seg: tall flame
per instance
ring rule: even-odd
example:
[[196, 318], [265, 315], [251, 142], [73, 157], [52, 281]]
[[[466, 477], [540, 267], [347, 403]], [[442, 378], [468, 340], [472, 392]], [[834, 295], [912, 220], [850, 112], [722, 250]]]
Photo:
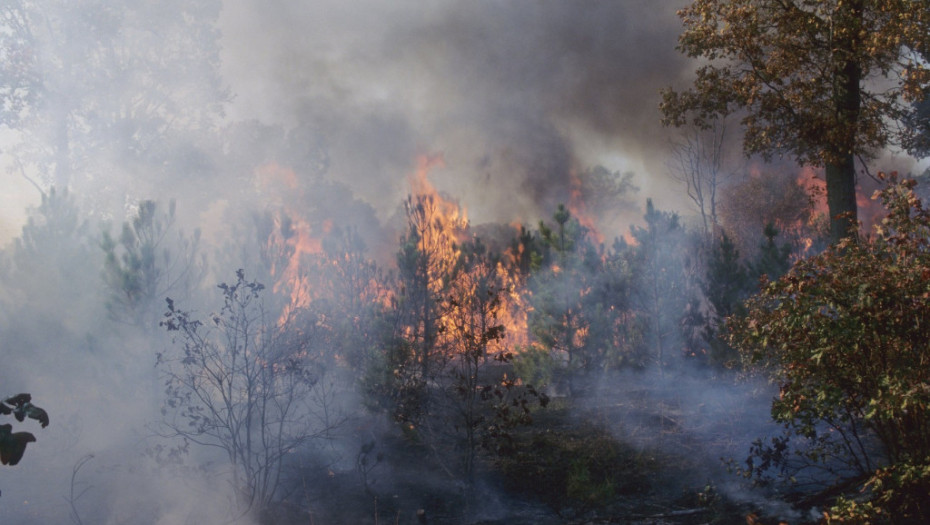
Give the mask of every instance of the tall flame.
[[[428, 251], [436, 256], [430, 287], [435, 291], [441, 291], [443, 275], [454, 267], [461, 254], [461, 245], [471, 239], [466, 211], [456, 202], [441, 195], [429, 180], [429, 174], [432, 169], [444, 167], [445, 163], [441, 154], [418, 157], [415, 171], [409, 178], [412, 195], [407, 205], [428, 208], [421, 211], [430, 224], [424, 225], [418, 243], [421, 250]], [[500, 304], [495, 321], [505, 327], [503, 340], [489, 342], [487, 350], [490, 355], [511, 350], [527, 344], [528, 338], [525, 287], [511, 261], [494, 261], [492, 266], [472, 268], [470, 274], [461, 275], [454, 280], [452, 293], [469, 300], [477, 296], [477, 283], [493, 274], [501, 288], [496, 291]], [[446, 346], [455, 347], [454, 338], [463, 336], [456, 331], [461, 329], [461, 318], [453, 318], [454, 312], [439, 320]]]
[[257, 169], [257, 180], [269, 197], [269, 203], [278, 209], [274, 221], [275, 228], [267, 242], [272, 252], [288, 254], [282, 265], [277, 261], [272, 261], [271, 273], [275, 281], [271, 289], [276, 293], [288, 294], [289, 300], [282, 313], [279, 322], [284, 323], [298, 309], [307, 307], [312, 299], [310, 278], [304, 270], [309, 259], [322, 253], [322, 238], [332, 229], [332, 221], [326, 220], [315, 226], [310, 224], [296, 208], [295, 195], [299, 195], [298, 175], [291, 169], [275, 163], [271, 163]]
[[574, 217], [578, 220], [579, 224], [587, 229], [588, 233], [597, 244], [603, 244], [604, 240], [604, 236], [600, 231], [594, 219], [588, 211], [584, 198], [582, 187], [582, 181], [577, 170], [573, 168], [569, 171], [570, 190], [570, 198], [567, 207]]

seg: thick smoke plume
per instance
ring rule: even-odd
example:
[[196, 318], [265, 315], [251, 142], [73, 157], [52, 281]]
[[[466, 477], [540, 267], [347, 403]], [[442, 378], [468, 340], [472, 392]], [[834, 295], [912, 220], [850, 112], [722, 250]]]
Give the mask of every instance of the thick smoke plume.
[[448, 167], [434, 175], [440, 188], [460, 197], [476, 222], [530, 220], [547, 217], [556, 203], [568, 201], [570, 171], [602, 164], [612, 171], [636, 171], [636, 182], [648, 195], [664, 190], [662, 157], [667, 140], [657, 117], [658, 89], [684, 74], [690, 66], [674, 48], [679, 28], [675, 2], [589, 2], [582, 8], [572, 3], [352, 2], [276, 3], [277, 9], [264, 2], [245, 2], [227, 6], [223, 14], [225, 71], [238, 94], [229, 114], [295, 125], [308, 121], [325, 139], [330, 156], [330, 176], [345, 183], [376, 207], [393, 206], [406, 192], [403, 182], [417, 154], [443, 153]]

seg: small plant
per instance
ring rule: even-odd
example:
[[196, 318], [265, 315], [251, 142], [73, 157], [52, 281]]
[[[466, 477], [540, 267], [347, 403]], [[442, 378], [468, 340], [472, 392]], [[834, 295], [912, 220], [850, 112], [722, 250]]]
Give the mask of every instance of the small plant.
[[[13, 424], [1, 424], [0, 429], [0, 462], [4, 465], [16, 465], [23, 457], [27, 444], [37, 440], [31, 432], [13, 432]], [[45, 410], [31, 403], [31, 395], [27, 393], [21, 393], [5, 399], [0, 404], [0, 415], [13, 415], [17, 421], [22, 422], [27, 418], [38, 420], [42, 428], [48, 427], [49, 417]]]
[[[37, 441], [35, 437], [31, 432], [13, 432], [12, 424], [2, 424], [0, 428], [0, 462], [5, 465], [16, 465], [21, 459], [28, 443]], [[45, 410], [32, 404], [30, 393], [21, 393], [3, 400], [0, 404], [0, 415], [12, 415], [21, 423], [26, 417], [39, 421], [42, 428], [48, 427], [49, 417]]]

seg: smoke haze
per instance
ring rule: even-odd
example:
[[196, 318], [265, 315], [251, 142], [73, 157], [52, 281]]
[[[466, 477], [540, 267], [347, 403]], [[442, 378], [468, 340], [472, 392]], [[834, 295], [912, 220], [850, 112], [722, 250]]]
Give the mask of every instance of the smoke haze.
[[[680, 184], [668, 178], [669, 132], [659, 124], [659, 88], [686, 83], [694, 64], [674, 50], [681, 27], [675, 12], [685, 0], [514, 1], [172, 0], [138, 3], [65, 0], [40, 3], [20, 0], [0, 9], [22, 13], [38, 29], [15, 38], [0, 30], [0, 39], [35, 52], [4, 63], [1, 73], [26, 71], [22, 85], [0, 86], [0, 166], [4, 190], [0, 198], [0, 306], [1, 396], [27, 392], [53, 416], [49, 429], [22, 428], [37, 434], [20, 466], [0, 468], [0, 523], [115, 523], [126, 523], [143, 514], [153, 523], [209, 523], [231, 518], [231, 473], [219, 467], [227, 458], [191, 447], [189, 461], [204, 468], [155, 468], [171, 462], [156, 425], [166, 393], [154, 356], [176, 347], [158, 326], [168, 296], [203, 319], [218, 307], [217, 283], [230, 282], [237, 267], [274, 289], [274, 271], [299, 265], [301, 255], [319, 254], [337, 233], [357, 231], [375, 261], [395, 263], [411, 175], [429, 158], [429, 181], [497, 241], [511, 242], [516, 224], [550, 223], [557, 205], [580, 199], [606, 245], [642, 219], [645, 200], [651, 196], [659, 209], [686, 209], [690, 203]], [[599, 388], [619, 399], [640, 394], [649, 406], [616, 404], [631, 418], [615, 429], [619, 437], [634, 426], [645, 444], [650, 439], [653, 404], [664, 404], [696, 441], [719, 432], [716, 418], [735, 410], [743, 386], [707, 388], [682, 365], [683, 379], [660, 383], [626, 374]], [[122, 296], [113, 269], [132, 263], [132, 221], [150, 199], [158, 201], [154, 220], [159, 261], [189, 253], [188, 266], [159, 276], [166, 284], [149, 294], [156, 302], [141, 306]], [[352, 428], [310, 462], [330, 480], [329, 467], [353, 471], [362, 440], [386, 430]], [[389, 303], [367, 261], [358, 264], [352, 305]], [[329, 410], [343, 415], [361, 411], [361, 402], [347, 386]], [[743, 405], [758, 415], [732, 424], [751, 436], [768, 414]], [[339, 311], [314, 320], [316, 328], [362, 317]], [[301, 286], [329, 277], [322, 265], [297, 276]], [[604, 294], [612, 299], [631, 292], [627, 274]], [[348, 342], [312, 341], [334, 354]], [[631, 267], [619, 252], [617, 274]], [[685, 344], [670, 337], [670, 355]], [[701, 453], [712, 457], [722, 452], [708, 445]], [[360, 338], [377, 329], [347, 330]], [[359, 378], [336, 378], [343, 387]]]
[[307, 122], [324, 137], [331, 160], [329, 173], [383, 212], [406, 194], [406, 179], [418, 154], [443, 153], [446, 167], [434, 173], [437, 187], [459, 197], [476, 221], [508, 222], [546, 217], [556, 203], [568, 201], [570, 170], [602, 164], [612, 171], [635, 171], [637, 185], [648, 195], [666, 190], [661, 157], [667, 142], [657, 114], [658, 89], [674, 81], [690, 67], [674, 48], [680, 25], [675, 14], [677, 2], [628, 1], [578, 4], [559, 2], [330, 2], [292, 3], [242, 2], [226, 6], [222, 15], [224, 71], [237, 94], [229, 115], [297, 126]]

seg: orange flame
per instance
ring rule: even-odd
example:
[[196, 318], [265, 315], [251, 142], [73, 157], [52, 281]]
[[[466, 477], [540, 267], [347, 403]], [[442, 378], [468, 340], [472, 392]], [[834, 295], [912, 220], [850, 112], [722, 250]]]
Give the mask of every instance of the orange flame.
[[417, 166], [415, 171], [409, 176], [408, 180], [412, 193], [417, 194], [437, 194], [435, 188], [429, 180], [429, 173], [432, 169], [446, 167], [443, 153], [435, 153], [426, 155], [419, 155], [416, 160]]
[[604, 236], [599, 230], [594, 219], [588, 212], [582, 189], [582, 181], [576, 169], [572, 168], [569, 172], [570, 196], [567, 207], [572, 214], [587, 231], [596, 244], [603, 244], [604, 240]]
[[[431, 273], [431, 288], [437, 290], [441, 289], [443, 274], [454, 267], [461, 253], [461, 245], [471, 239], [466, 211], [456, 202], [441, 195], [429, 180], [430, 170], [445, 166], [442, 154], [418, 156], [415, 172], [411, 174], [409, 181], [412, 194], [411, 203], [423, 205], [429, 222], [429, 230], [419, 238], [420, 248], [436, 255], [435, 269]], [[473, 274], [459, 275], [451, 285], [455, 288], [452, 293], [467, 301], [480, 296], [476, 291], [477, 281], [492, 273], [502, 288], [497, 292], [501, 307], [497, 310], [495, 322], [505, 326], [503, 340], [489, 342], [487, 352], [491, 355], [513, 350], [520, 346], [528, 344], [527, 313], [528, 307], [523, 283], [519, 282], [520, 277], [513, 270], [513, 265], [500, 261], [491, 267], [480, 267], [472, 269]], [[468, 314], [461, 308], [454, 308], [439, 320], [444, 341], [439, 344], [448, 348], [456, 348], [456, 340], [465, 340], [458, 331], [462, 329], [463, 321], [462, 316]], [[514, 225], [514, 229], [518, 231], [519, 225]]]
[[308, 222], [294, 209], [299, 201], [299, 189], [298, 176], [292, 169], [273, 162], [255, 170], [257, 181], [267, 195], [270, 203], [280, 209], [279, 213], [275, 218], [275, 227], [271, 237], [267, 241], [270, 247], [277, 247], [276, 252], [289, 254], [282, 267], [273, 265], [270, 271], [275, 280], [272, 289], [275, 293], [286, 293], [290, 298], [282, 313], [278, 323], [285, 323], [294, 312], [309, 305], [312, 298], [309, 278], [304, 269], [309, 258], [319, 255], [322, 251], [322, 237], [332, 229], [332, 222], [327, 220], [315, 227]]
[[796, 182], [800, 186], [805, 189], [810, 196], [813, 207], [814, 215], [828, 216], [828, 211], [826, 196], [826, 184], [822, 176], [822, 169], [815, 168], [810, 166], [803, 166], [800, 171]]

